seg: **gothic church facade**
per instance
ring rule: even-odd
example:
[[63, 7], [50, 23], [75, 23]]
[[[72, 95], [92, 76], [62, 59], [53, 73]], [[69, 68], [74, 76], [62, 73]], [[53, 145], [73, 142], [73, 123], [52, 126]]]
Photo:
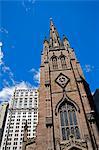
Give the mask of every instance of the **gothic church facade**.
[[61, 41], [58, 33], [51, 19], [50, 24], [50, 40], [45, 39], [44, 42], [43, 51], [41, 56], [40, 77], [39, 100], [39, 114], [37, 130], [36, 138], [32, 139], [27, 139], [28, 128], [25, 124], [23, 144], [23, 150], [99, 150], [99, 134], [98, 129], [96, 124], [95, 115], [92, 99], [92, 96], [88, 84], [85, 80], [80, 64], [75, 55], [74, 50], [70, 46], [68, 39], [64, 36], [62, 41]]

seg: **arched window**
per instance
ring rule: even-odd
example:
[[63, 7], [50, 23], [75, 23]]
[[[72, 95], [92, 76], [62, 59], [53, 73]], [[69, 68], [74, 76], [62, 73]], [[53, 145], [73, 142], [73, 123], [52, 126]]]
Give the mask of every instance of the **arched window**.
[[78, 125], [77, 120], [75, 107], [71, 104], [67, 103], [63, 103], [65, 104], [61, 106], [60, 109], [60, 114], [61, 128], [62, 136], [62, 140], [69, 140], [70, 135], [73, 135], [76, 139], [80, 139], [80, 134]]
[[66, 58], [67, 57], [63, 56], [59, 59], [61, 59], [61, 64], [63, 69], [67, 68], [66, 67]]
[[57, 58], [58, 57], [53, 57], [52, 60], [53, 69], [58, 69]]

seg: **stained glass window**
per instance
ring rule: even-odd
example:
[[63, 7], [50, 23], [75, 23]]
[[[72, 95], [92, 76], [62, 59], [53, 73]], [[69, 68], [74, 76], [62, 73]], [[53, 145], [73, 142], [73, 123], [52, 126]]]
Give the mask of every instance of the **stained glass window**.
[[71, 105], [67, 103], [65, 103], [65, 104], [61, 106], [60, 110], [60, 114], [61, 126], [62, 136], [62, 140], [69, 140], [70, 135], [72, 134], [76, 139], [80, 139], [80, 133], [77, 121], [76, 112], [75, 108], [71, 103]]

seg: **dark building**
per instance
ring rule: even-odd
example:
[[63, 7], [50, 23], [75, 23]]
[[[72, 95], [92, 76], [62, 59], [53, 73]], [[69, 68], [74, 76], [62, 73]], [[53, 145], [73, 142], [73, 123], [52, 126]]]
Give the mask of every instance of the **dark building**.
[[40, 77], [39, 100], [39, 105], [38, 109], [39, 111], [38, 118], [38, 122], [36, 138], [32, 139], [27, 138], [28, 131], [28, 127], [26, 124], [24, 131], [23, 150], [55, 150], [99, 150], [99, 133], [96, 124], [95, 117], [95, 113], [93, 105], [93, 101], [89, 86], [85, 79], [79, 62], [76, 57], [74, 50], [70, 45], [68, 40], [64, 35], [63, 40], [61, 40], [57, 31], [51, 19], [50, 24], [50, 36], [49, 40], [45, 39], [44, 42], [43, 51], [41, 55]]
[[0, 104], [0, 145], [1, 147], [1, 143], [3, 135], [5, 124], [7, 115], [8, 107], [8, 102], [4, 102]]
[[96, 117], [98, 129], [99, 127], [99, 89], [96, 89], [96, 90], [93, 96], [94, 105], [96, 113]]
[[96, 90], [93, 96], [94, 102], [95, 107], [98, 115], [99, 117], [99, 89], [96, 89]]

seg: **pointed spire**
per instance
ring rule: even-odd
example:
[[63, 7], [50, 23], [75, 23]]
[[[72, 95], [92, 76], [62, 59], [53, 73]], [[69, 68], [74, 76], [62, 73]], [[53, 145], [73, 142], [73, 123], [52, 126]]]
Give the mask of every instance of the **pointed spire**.
[[53, 23], [52, 18], [50, 18], [50, 46], [53, 47], [59, 47], [60, 45], [60, 38], [58, 33]]
[[50, 47], [49, 46], [49, 42], [46, 37], [45, 35], [43, 46], [43, 52], [45, 49], [46, 48]]
[[63, 37], [63, 45], [66, 47], [70, 47], [70, 45], [68, 39], [64, 34]]
[[68, 38], [63, 34], [63, 40], [65, 40], [65, 38], [68, 42]]
[[45, 42], [49, 43], [49, 42], [46, 36], [44, 38], [44, 44]]

